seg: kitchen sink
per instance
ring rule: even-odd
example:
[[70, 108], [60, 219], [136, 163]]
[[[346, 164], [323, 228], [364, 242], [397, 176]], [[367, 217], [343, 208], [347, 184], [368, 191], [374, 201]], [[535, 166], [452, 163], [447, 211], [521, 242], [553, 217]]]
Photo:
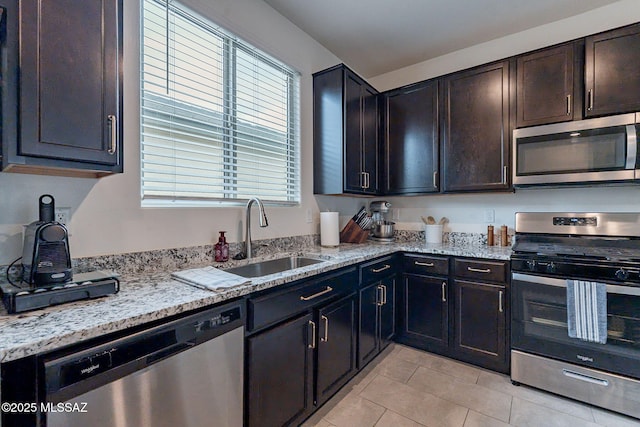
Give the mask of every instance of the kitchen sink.
[[256, 262], [242, 266], [226, 269], [225, 271], [247, 278], [258, 277], [267, 275], [291, 270], [302, 267], [325, 262], [325, 260], [301, 256], [293, 256]]

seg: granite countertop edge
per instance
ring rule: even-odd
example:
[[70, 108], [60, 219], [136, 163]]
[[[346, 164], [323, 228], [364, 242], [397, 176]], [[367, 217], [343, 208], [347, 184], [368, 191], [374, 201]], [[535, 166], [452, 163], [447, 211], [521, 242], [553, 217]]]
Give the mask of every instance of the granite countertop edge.
[[[343, 244], [335, 248], [325, 248], [318, 245], [256, 259], [277, 258], [288, 255], [304, 255], [324, 259], [325, 262], [293, 270], [252, 279], [251, 284], [221, 291], [202, 290], [172, 279], [169, 271], [121, 277], [121, 289], [118, 294], [98, 299], [81, 301], [34, 311], [11, 315], [0, 310], [0, 328], [2, 335], [0, 342], [0, 362], [6, 362], [58, 349], [90, 339], [234, 299], [253, 293], [397, 252], [406, 252], [502, 260], [510, 260], [511, 249], [506, 247], [461, 246], [445, 245], [416, 243], [396, 243], [388, 245], [370, 244]], [[224, 268], [248, 263], [248, 261], [225, 263]]]

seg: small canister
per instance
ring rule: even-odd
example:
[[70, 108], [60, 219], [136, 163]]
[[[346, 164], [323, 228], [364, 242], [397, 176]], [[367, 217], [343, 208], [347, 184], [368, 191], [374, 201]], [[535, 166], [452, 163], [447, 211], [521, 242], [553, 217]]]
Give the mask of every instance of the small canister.
[[489, 225], [487, 228], [487, 246], [493, 246], [494, 244], [494, 227], [493, 225]]

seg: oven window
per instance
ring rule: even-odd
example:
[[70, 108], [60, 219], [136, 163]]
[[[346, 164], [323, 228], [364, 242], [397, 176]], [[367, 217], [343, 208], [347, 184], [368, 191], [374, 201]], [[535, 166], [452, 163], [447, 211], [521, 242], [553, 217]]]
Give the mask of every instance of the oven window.
[[[566, 288], [528, 284], [521, 285], [527, 289], [518, 289], [516, 297], [516, 307], [514, 311], [515, 331], [521, 335], [518, 339], [536, 338], [561, 343], [581, 344], [599, 346], [599, 345], [568, 337], [566, 299]], [[640, 297], [607, 293], [607, 344], [624, 353], [632, 352], [638, 354], [640, 347]]]
[[559, 173], [624, 170], [626, 162], [626, 130], [624, 126], [613, 127], [569, 133], [522, 138], [517, 139], [517, 175], [539, 175]]

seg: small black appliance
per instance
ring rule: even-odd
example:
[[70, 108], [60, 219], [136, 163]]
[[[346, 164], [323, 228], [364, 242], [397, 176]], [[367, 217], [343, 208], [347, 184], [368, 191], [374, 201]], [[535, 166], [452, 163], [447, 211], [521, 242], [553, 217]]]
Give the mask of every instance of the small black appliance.
[[23, 267], [23, 281], [29, 283], [32, 287], [45, 288], [52, 287], [72, 280], [72, 270], [68, 239], [68, 231], [64, 225], [55, 221], [55, 201], [51, 195], [46, 194], [39, 197], [39, 220], [28, 225], [25, 229], [22, 261]]

